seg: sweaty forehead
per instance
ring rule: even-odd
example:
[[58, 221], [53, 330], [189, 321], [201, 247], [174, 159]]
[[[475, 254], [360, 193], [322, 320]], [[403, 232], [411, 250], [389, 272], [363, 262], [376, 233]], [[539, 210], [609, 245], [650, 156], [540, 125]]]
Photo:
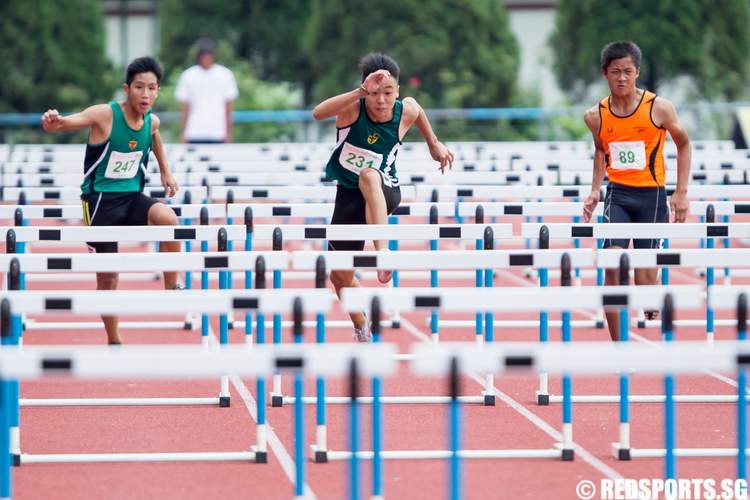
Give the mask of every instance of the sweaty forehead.
[[398, 84], [396, 80], [393, 76], [391, 76], [381, 82], [380, 88], [385, 89], [391, 88], [395, 88], [399, 85]]
[[628, 69], [636, 69], [636, 66], [633, 60], [630, 56], [627, 56], [622, 58], [616, 59], [611, 61], [608, 67], [609, 70], [614, 69], [621, 69], [619, 70]]
[[159, 84], [156, 76], [153, 72], [149, 72], [139, 73], [133, 76], [132, 84], [139, 83], [148, 85], [153, 84]]

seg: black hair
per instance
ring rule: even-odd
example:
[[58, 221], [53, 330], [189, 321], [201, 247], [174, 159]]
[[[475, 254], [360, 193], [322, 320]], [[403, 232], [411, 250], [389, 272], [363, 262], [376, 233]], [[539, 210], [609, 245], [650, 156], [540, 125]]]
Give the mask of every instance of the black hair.
[[141, 57], [134, 60], [127, 66], [125, 84], [130, 85], [137, 74], [153, 72], [157, 79], [157, 83], [160, 83], [163, 76], [163, 71], [159, 63], [154, 58], [146, 56], [147, 57]]
[[602, 71], [607, 71], [608, 67], [613, 60], [629, 57], [631, 58], [636, 68], [640, 69], [642, 55], [639, 47], [633, 41], [616, 41], [608, 44], [604, 47], [601, 53], [601, 65]]
[[398, 82], [400, 70], [398, 63], [392, 58], [386, 54], [373, 52], [362, 57], [359, 63], [359, 70], [360, 70], [363, 82], [372, 73], [381, 69], [386, 69]]

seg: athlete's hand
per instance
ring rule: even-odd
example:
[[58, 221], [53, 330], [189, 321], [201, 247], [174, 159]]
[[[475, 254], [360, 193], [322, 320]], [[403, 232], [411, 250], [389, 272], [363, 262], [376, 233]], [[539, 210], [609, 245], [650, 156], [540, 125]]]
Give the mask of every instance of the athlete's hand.
[[450, 169], [452, 169], [452, 164], [454, 160], [454, 156], [452, 152], [443, 144], [438, 141], [434, 144], [428, 147], [431, 155], [434, 160], [440, 162], [440, 171], [444, 174], [446, 166]]
[[54, 132], [60, 130], [62, 127], [62, 117], [56, 109], [50, 109], [43, 114], [41, 120], [42, 127], [45, 131], [50, 132]]
[[161, 183], [164, 189], [166, 196], [171, 198], [176, 195], [176, 194], [179, 189], [178, 185], [174, 177], [171, 173], [167, 171], [161, 174]]
[[596, 192], [592, 191], [586, 198], [584, 201], [583, 220], [586, 223], [590, 222], [594, 211], [600, 199], [600, 194], [597, 190]]
[[685, 222], [687, 214], [689, 207], [689, 202], [687, 198], [686, 192], [680, 193], [676, 191], [670, 196], [670, 206], [671, 210], [674, 215], [674, 222], [680, 223], [681, 222]]
[[367, 77], [363, 83], [364, 88], [368, 93], [372, 93], [377, 92], [382, 82], [391, 76], [390, 72], [384, 69], [380, 69], [372, 73]]

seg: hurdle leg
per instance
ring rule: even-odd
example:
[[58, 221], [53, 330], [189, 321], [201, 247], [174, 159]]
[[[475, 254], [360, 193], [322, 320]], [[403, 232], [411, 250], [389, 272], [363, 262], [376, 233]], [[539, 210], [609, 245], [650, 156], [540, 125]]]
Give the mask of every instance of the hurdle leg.
[[[746, 455], [747, 443], [747, 393], [746, 389], [747, 381], [747, 373], [744, 367], [740, 366], [738, 369], [738, 374], [737, 378], [738, 386], [737, 415], [737, 442], [738, 446], [737, 461], [737, 479], [747, 479], [747, 459]], [[738, 299], [737, 330], [737, 340], [742, 341], [747, 340], [747, 331], [746, 327], [747, 315], [747, 296], [742, 293]]]
[[[356, 359], [352, 359], [350, 363], [349, 383], [350, 383], [349, 419], [350, 456], [349, 466], [350, 478], [350, 498], [353, 500], [359, 500], [359, 485], [358, 433], [359, 433], [358, 415], [359, 411], [358, 406], [358, 371]], [[301, 400], [301, 396], [297, 400]]]
[[[229, 375], [222, 375], [220, 381], [219, 407], [229, 407], [231, 403], [229, 387]], [[224, 346], [228, 344], [228, 318], [226, 314], [220, 314], [220, 345]], [[220, 289], [226, 289], [227, 285], [228, 275], [226, 271], [219, 271], [219, 285]]]
[[295, 401], [294, 410], [294, 417], [295, 437], [294, 441], [295, 445], [295, 498], [304, 498], [304, 484], [305, 464], [304, 453], [305, 445], [304, 422], [304, 405], [303, 401], [304, 389], [303, 375], [301, 370], [295, 371], [294, 382]]
[[[391, 328], [400, 328], [400, 311], [397, 309], [391, 312]], [[400, 285], [400, 275], [398, 270], [394, 269], [392, 279], [388, 286], [392, 286], [394, 288], [398, 288]], [[388, 245], [389, 250], [394, 251], [399, 251], [399, 240], [389, 240]], [[388, 224], [398, 224], [398, 216], [388, 216]]]
[[[563, 405], [562, 414], [563, 418], [562, 435], [562, 449], [561, 458], [565, 461], [572, 461], [574, 458], [573, 435], [572, 410], [572, 379], [569, 374], [564, 374], [562, 380]], [[569, 311], [562, 311], [562, 341], [568, 344], [571, 340], [571, 316]]]
[[449, 496], [451, 500], [458, 500], [462, 498], [461, 479], [461, 463], [459, 453], [461, 442], [461, 404], [458, 397], [460, 392], [460, 376], [457, 357], [453, 357], [451, 360], [449, 379], [450, 389], [449, 422], [449, 448], [450, 452], [449, 465]]
[[[249, 345], [253, 344], [252, 325], [252, 315], [249, 309], [245, 314], [245, 343]], [[245, 270], [245, 289], [252, 289], [253, 275], [251, 270]], [[252, 251], [252, 231], [247, 231], [245, 243], [245, 251]]]
[[[725, 266], [724, 270], [724, 274], [723, 285], [731, 285], [730, 268]], [[724, 248], [730, 248], [730, 242], [729, 238], [723, 238], [722, 240]], [[731, 221], [729, 215], [722, 215], [722, 221], [727, 224]], [[726, 198], [725, 201], [729, 201]]]
[[[280, 373], [275, 373], [273, 377], [271, 398], [273, 407], [279, 407], [283, 405], [282, 377]], [[282, 340], [282, 331], [281, 314], [278, 313], [274, 313], [273, 318], [273, 344], [281, 344]], [[273, 288], [277, 289], [281, 288], [281, 271], [277, 270], [273, 270]]]
[[[665, 399], [664, 403], [665, 433], [665, 479], [676, 479], [676, 468], [675, 445], [676, 441], [675, 430], [675, 413], [674, 396], [675, 388], [674, 377], [670, 374], [665, 374], [664, 379]], [[673, 309], [671, 295], [665, 296], [665, 302], [663, 310], [662, 327], [664, 341], [668, 343], [673, 341], [673, 317]]]
[[[209, 319], [207, 314], [201, 314], [201, 342], [204, 347], [209, 347]], [[204, 269], [201, 273], [201, 290], [209, 290], [209, 273]], [[208, 252], [208, 241], [201, 241], [201, 252]]]
[[[475, 315], [475, 326], [476, 340], [477, 344], [483, 344], [483, 315], [481, 311], [477, 311]], [[475, 284], [476, 288], [481, 288], [483, 285], [483, 271], [480, 269], [475, 270]], [[475, 250], [480, 250], [483, 248], [483, 244], [482, 240], [476, 240], [475, 245]]]
[[[714, 267], [707, 267], [706, 272], [706, 291], [707, 295], [706, 302], [706, 327], [707, 341], [710, 345], [714, 340], [715, 325], [714, 324], [714, 311], [710, 304], [711, 303], [710, 298], [711, 290], [715, 281]], [[707, 248], [713, 249], [715, 245], [714, 238], [707, 238]]]
[[[439, 343], [438, 309], [433, 309], [431, 312], [431, 335], [433, 343], [435, 344]], [[438, 270], [430, 270], [430, 288], [438, 288]], [[438, 240], [430, 240], [430, 251], [438, 251]]]
[[12, 465], [10, 449], [10, 428], [9, 421], [11, 409], [11, 403], [12, 399], [11, 394], [10, 387], [7, 380], [0, 379], [0, 478], [0, 498], [7, 499], [11, 498], [12, 490]]
[[[258, 377], [256, 381], [257, 413], [258, 417], [256, 430], [257, 434], [256, 457], [256, 461], [261, 461], [257, 459], [260, 453], [264, 464], [267, 460], [267, 435], [266, 412], [266, 382], [264, 377]], [[265, 315], [259, 311], [256, 315], [257, 326], [256, 324], [257, 342], [260, 345], [265, 344]]]
[[[619, 442], [613, 445], [613, 452], [616, 458], [620, 460], [631, 460], [630, 449], [629, 405], [629, 375], [625, 373], [620, 375], [620, 390], [619, 417], [620, 421], [619, 428]], [[629, 313], [627, 307], [620, 308], [619, 316], [620, 322], [619, 328], [620, 330], [620, 342], [628, 342], [629, 322]]]
[[[11, 465], [20, 465], [21, 448], [20, 429], [20, 384], [18, 379], [7, 379], [2, 381], [3, 389], [7, 395], [7, 402], [4, 406], [8, 436], [8, 446], [0, 450], [9, 450]], [[2, 338], [2, 344], [10, 346], [20, 346], [20, 337], [22, 329], [23, 320], [21, 316], [13, 314], [10, 319], [11, 331], [11, 336]]]
[[[327, 436], [326, 413], [325, 399], [326, 395], [326, 382], [324, 377], [317, 377], [316, 382], [316, 443], [313, 449], [313, 461], [317, 463], [322, 463], [327, 462]], [[319, 312], [316, 316], [316, 343], [325, 344], [325, 315]]]
[[[540, 405], [549, 405], [548, 373], [539, 373], [539, 389], [536, 394], [537, 404]], [[539, 316], [539, 339], [542, 344], [548, 342], [548, 312], [544, 311], [540, 311]], [[548, 287], [548, 269], [544, 268], [538, 269], [540, 287]]]
[[373, 429], [372, 433], [373, 451], [373, 484], [372, 482], [373, 499], [383, 499], [383, 463], [381, 454], [382, 450], [382, 407], [380, 398], [382, 393], [382, 382], [380, 377], [374, 377], [372, 381], [372, 394], [373, 398], [372, 407], [372, 415]]
[[[598, 308], [596, 315], [596, 328], [605, 328], [605, 316], [603, 308]], [[598, 287], [604, 286], [605, 277], [604, 276], [604, 268], [597, 266], [596, 273], [596, 283]], [[604, 239], [597, 239], [596, 241], [597, 249], [598, 251], [603, 249]], [[603, 223], [603, 217], [598, 215], [597, 221], [599, 224]]]
[[[485, 406], [495, 406], [494, 374], [491, 372], [486, 374], [485, 383], [485, 389], [483, 392]], [[485, 339], [488, 344], [494, 342], [494, 314], [491, 310], [485, 313]], [[487, 269], [484, 271], [485, 275], [484, 284], [486, 288], [491, 288], [493, 285], [493, 278], [494, 274], [492, 269]]]
[[[225, 271], [226, 277], [225, 285], [227, 289], [233, 288], [233, 279], [231, 270]], [[234, 329], [234, 311], [230, 310], [228, 313], [228, 329]], [[227, 251], [233, 251], [233, 242], [230, 238], [227, 241]], [[233, 217], [227, 217], [227, 225], [233, 225]]]

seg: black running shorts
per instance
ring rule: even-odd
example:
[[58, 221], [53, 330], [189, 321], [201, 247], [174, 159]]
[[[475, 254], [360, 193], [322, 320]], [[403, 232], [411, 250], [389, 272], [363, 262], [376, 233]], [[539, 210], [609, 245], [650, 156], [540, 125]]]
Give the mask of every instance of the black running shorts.
[[[339, 185], [337, 189], [331, 224], [342, 224], [346, 225], [355, 224], [366, 224], [365, 201], [361, 191], [357, 188], [352, 189]], [[385, 198], [388, 215], [392, 214], [398, 206], [401, 200], [401, 195], [400, 188], [388, 186], [381, 182], [381, 188]], [[364, 249], [364, 240], [340, 240], [338, 241], [329, 241], [329, 250], [352, 251], [360, 251]]]
[[[607, 188], [604, 202], [603, 219], [605, 223], [660, 223], [669, 222], [669, 211], [666, 199], [666, 189], [662, 187], [633, 187], [620, 184], [610, 183]], [[633, 247], [637, 249], [652, 248], [661, 248], [661, 240], [655, 239], [633, 239]], [[603, 243], [604, 248], [615, 247], [628, 248], [630, 239], [605, 239]]]
[[[83, 206], [84, 224], [91, 226], [131, 226], [148, 225], [148, 212], [151, 207], [160, 201], [149, 197], [140, 192], [130, 193], [95, 193], [87, 195], [81, 195]], [[91, 251], [98, 253], [114, 253], [118, 251], [118, 242], [86, 242]]]

